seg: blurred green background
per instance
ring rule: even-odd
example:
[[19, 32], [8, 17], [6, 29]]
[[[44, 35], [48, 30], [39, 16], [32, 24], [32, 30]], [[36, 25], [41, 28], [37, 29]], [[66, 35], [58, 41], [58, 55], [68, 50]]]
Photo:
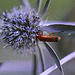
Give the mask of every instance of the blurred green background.
[[[71, 22], [71, 21], [75, 22], [75, 0], [51, 0], [51, 3], [47, 12], [44, 18], [44, 20], [48, 19], [46, 20], [57, 21], [67, 21]], [[33, 66], [28, 66], [30, 65], [28, 64], [33, 65], [33, 55], [23, 56], [22, 56], [19, 54], [15, 55], [15, 53], [11, 50], [8, 49], [7, 53], [5, 48], [5, 52], [3, 48], [2, 50], [2, 48], [4, 44], [1, 42], [0, 45], [0, 62], [13, 61], [17, 60], [26, 62], [28, 62], [24, 64], [31, 69], [28, 70], [31, 70], [31, 71], [28, 72], [28, 71], [24, 73], [24, 70], [21, 74], [21, 72], [17, 72], [16, 74], [16, 72], [12, 73], [13, 72], [9, 73], [11, 72], [5, 72], [1, 71], [0, 74], [1, 75], [28, 75], [26, 74], [31, 75], [31, 73], [32, 69], [31, 67]], [[70, 53], [74, 51], [75, 51], [75, 34], [70, 35], [66, 34], [60, 34], [59, 37], [60, 35], [62, 39], [57, 43], [50, 43], [51, 45], [54, 49], [58, 55], [60, 59], [64, 57]], [[19, 0], [0, 0], [0, 15], [3, 11], [7, 10], [10, 11], [10, 9], [11, 9], [15, 6], [19, 6], [20, 4]], [[75, 75], [75, 59], [72, 60], [63, 65], [64, 69], [65, 75]], [[43, 51], [45, 56], [44, 56], [46, 60], [45, 63], [46, 69], [51, 66], [50, 61], [51, 63], [52, 59], [48, 52], [49, 51], [41, 50]], [[60, 70], [57, 70], [53, 72], [49, 75], [60, 75], [62, 74], [58, 71]], [[35, 5], [32, 7], [36, 8], [36, 0], [29, 0], [29, 2], [33, 5]], [[41, 12], [43, 8], [46, 1], [47, 0], [42, 0], [41, 11], [39, 12]], [[39, 57], [38, 55], [38, 59], [39, 61]], [[37, 73], [41, 73], [40, 71]], [[42, 42], [41, 45], [43, 45]], [[30, 62], [29, 64], [27, 63]]]

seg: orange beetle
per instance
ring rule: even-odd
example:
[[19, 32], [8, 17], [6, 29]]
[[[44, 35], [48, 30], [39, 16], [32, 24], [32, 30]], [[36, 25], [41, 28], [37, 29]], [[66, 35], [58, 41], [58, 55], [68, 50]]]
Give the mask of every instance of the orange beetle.
[[43, 33], [41, 34], [37, 32], [37, 38], [41, 41], [54, 42], [58, 42], [61, 38], [58, 36], [52, 36], [50, 35], [54, 34], [56, 33], [52, 33], [48, 35], [43, 35]]

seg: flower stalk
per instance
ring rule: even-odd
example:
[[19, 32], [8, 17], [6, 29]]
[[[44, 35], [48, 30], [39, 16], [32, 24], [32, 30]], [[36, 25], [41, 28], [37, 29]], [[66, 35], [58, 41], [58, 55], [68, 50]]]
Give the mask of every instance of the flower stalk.
[[[66, 63], [72, 59], [75, 58], [75, 51], [71, 53], [60, 60], [60, 64], [62, 65]], [[38, 75], [47, 75], [54, 71], [54, 70], [58, 68], [56, 64], [55, 64], [40, 74]]]

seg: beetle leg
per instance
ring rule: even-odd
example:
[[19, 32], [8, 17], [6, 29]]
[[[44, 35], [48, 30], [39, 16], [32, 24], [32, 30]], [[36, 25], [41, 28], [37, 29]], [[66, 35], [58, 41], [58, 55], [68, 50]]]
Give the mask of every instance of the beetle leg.
[[55, 33], [50, 33], [49, 36], [53, 35], [51, 34], [57, 34]]

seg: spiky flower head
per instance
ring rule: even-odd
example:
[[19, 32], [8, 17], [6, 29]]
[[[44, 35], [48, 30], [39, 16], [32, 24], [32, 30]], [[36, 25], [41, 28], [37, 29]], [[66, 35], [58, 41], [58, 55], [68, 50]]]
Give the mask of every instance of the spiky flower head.
[[3, 41], [15, 49], [25, 48], [23, 47], [28, 48], [35, 46], [37, 41], [36, 39], [37, 33], [36, 35], [37, 31], [38, 33], [39, 27], [38, 25], [41, 20], [40, 21], [40, 17], [39, 19], [36, 14], [34, 9], [26, 9], [22, 6], [21, 5], [19, 10], [17, 7], [14, 7], [11, 13], [7, 12], [3, 12], [3, 14], [2, 21], [3, 19], [2, 33], [1, 33]]
[[42, 20], [42, 16], [45, 14], [46, 8], [46, 6], [44, 9], [42, 13], [40, 14], [43, 14], [39, 17], [38, 13], [40, 6], [40, 2], [41, 1], [37, 0], [38, 2], [37, 11], [34, 10], [34, 8], [32, 8], [25, 3], [25, 6], [20, 6], [20, 8], [16, 7], [15, 7], [10, 11], [12, 12], [5, 11], [7, 12], [3, 12], [3, 15], [1, 21], [2, 21], [2, 25], [1, 30], [2, 30], [1, 35], [2, 40], [3, 38], [3, 42], [7, 43], [8, 44], [4, 47], [8, 46], [11, 46], [14, 50], [23, 49], [30, 49], [36, 46], [37, 42], [38, 42], [37, 37], [37, 33], [38, 31], [42, 32], [42, 30], [39, 25], [39, 24]]

